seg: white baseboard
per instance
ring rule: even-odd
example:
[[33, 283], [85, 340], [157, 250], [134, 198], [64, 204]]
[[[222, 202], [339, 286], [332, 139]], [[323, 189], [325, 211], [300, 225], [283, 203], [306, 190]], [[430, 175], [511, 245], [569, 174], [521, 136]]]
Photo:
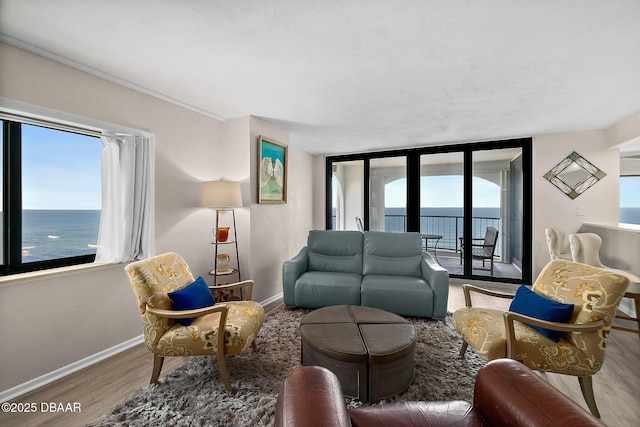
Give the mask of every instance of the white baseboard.
[[142, 334], [127, 341], [80, 360], [16, 386], [4, 391], [0, 392], [0, 402], [6, 402], [59, 379], [85, 368], [144, 342], [144, 336]]
[[[113, 356], [121, 352], [129, 349], [145, 341], [142, 334], [127, 341], [80, 360], [11, 388], [7, 390], [0, 392], [0, 402], [6, 402], [73, 373]], [[264, 307], [283, 298], [283, 294], [279, 293], [260, 303]]]
[[273, 303], [279, 300], [282, 300], [283, 298], [283, 294], [282, 292], [280, 293], [275, 295], [261, 302], [261, 305], [264, 307], [268, 306], [268, 305]]

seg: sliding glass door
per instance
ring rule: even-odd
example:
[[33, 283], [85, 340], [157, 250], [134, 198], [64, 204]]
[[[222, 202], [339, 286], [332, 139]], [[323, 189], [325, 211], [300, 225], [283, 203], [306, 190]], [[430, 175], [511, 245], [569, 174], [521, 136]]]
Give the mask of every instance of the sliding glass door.
[[350, 161], [336, 162], [332, 164], [331, 186], [331, 229], [340, 230], [357, 230], [359, 225], [363, 223], [364, 205], [364, 161], [360, 160]]
[[420, 156], [420, 233], [422, 234], [424, 247], [431, 253], [438, 262], [446, 263], [450, 271], [456, 270], [460, 275], [463, 270], [463, 259], [460, 255], [460, 246], [463, 227], [464, 211], [464, 158], [463, 153], [455, 152], [454, 153], [426, 154]]
[[403, 232], [407, 230], [406, 216], [407, 200], [406, 156], [400, 156], [370, 159], [369, 172], [369, 225], [368, 230], [376, 231]]
[[339, 230], [356, 229], [393, 232], [413, 231], [421, 234], [423, 247], [454, 277], [458, 277], [516, 283], [531, 283], [531, 140], [526, 139], [466, 144], [384, 152], [327, 157], [327, 228]]
[[472, 164], [473, 176], [472, 180], [471, 241], [464, 241], [462, 254], [464, 261], [468, 262], [472, 275], [495, 277], [504, 277], [518, 280], [522, 280], [523, 210], [522, 148], [509, 148], [504, 149], [476, 151], [472, 153]]

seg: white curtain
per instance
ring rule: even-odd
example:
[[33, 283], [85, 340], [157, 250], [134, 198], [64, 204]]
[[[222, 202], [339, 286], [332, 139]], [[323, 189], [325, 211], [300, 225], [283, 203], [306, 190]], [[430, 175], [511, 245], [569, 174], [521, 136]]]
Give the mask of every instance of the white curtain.
[[105, 147], [102, 154], [102, 210], [96, 258], [95, 263], [117, 263], [146, 258], [154, 255], [154, 227], [155, 223], [154, 208], [154, 137], [148, 138], [140, 136], [127, 135], [118, 137], [102, 136]]

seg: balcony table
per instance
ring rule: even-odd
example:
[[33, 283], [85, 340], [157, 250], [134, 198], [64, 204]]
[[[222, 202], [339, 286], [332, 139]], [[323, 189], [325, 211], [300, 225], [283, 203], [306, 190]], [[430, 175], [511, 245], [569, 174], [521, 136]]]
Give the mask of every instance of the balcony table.
[[435, 261], [439, 263], [437, 256], [437, 247], [439, 242], [442, 238], [443, 236], [442, 235], [430, 234], [421, 234], [423, 240], [424, 238], [425, 242], [425, 250], [429, 251], [428, 241], [431, 240], [436, 240], [435, 244], [430, 248], [434, 251], [433, 252]]

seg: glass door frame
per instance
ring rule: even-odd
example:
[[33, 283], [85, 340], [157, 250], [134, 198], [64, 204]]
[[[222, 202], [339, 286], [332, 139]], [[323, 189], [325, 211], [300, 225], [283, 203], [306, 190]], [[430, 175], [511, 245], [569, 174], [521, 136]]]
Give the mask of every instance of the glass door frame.
[[369, 200], [370, 160], [376, 158], [406, 156], [407, 192], [407, 231], [420, 232], [420, 177], [421, 173], [420, 156], [426, 154], [462, 152], [464, 160], [464, 193], [463, 197], [464, 205], [463, 235], [465, 245], [471, 245], [473, 202], [472, 204], [473, 153], [478, 151], [511, 148], [521, 148], [523, 173], [522, 179], [523, 193], [522, 279], [480, 276], [473, 274], [470, 255], [465, 253], [464, 264], [464, 273], [460, 275], [451, 275], [451, 277], [477, 280], [531, 285], [532, 281], [532, 214], [533, 208], [532, 169], [532, 138], [519, 138], [513, 139], [423, 147], [407, 149], [332, 156], [327, 156], [325, 165], [326, 179], [325, 219], [326, 229], [332, 229], [332, 163], [347, 161], [360, 160], [364, 161], [364, 202], [363, 223], [365, 231], [369, 229]]

